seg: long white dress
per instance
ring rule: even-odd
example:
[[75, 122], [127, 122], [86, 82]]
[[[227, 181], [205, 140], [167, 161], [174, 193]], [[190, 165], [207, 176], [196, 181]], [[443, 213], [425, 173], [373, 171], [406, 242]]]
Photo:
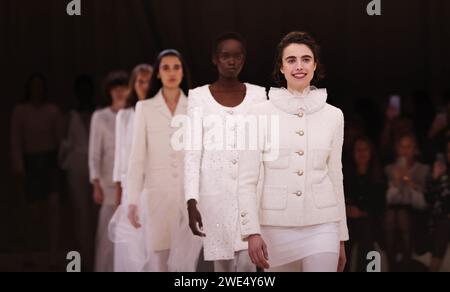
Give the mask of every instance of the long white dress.
[[139, 214], [140, 222], [143, 227], [139, 229], [134, 228], [131, 224], [128, 218], [128, 209], [129, 205], [128, 194], [126, 186], [126, 176], [133, 134], [133, 129], [135, 112], [133, 108], [120, 111], [117, 116], [116, 123], [116, 147], [114, 163], [114, 174], [113, 181], [121, 183], [123, 192], [122, 193], [121, 204], [117, 209], [109, 225], [109, 235], [111, 240], [114, 244], [114, 272], [142, 272], [147, 271], [152, 252], [147, 241], [146, 232], [147, 205], [145, 201], [146, 197], [141, 195], [142, 202], [139, 205]]
[[94, 113], [91, 124], [89, 147], [89, 165], [91, 182], [98, 179], [103, 190], [104, 196], [104, 201], [100, 211], [96, 239], [96, 255], [95, 272], [112, 272], [114, 269], [114, 244], [109, 240], [108, 229], [109, 223], [114, 213], [115, 195], [115, 186], [113, 182], [113, 174], [115, 150], [115, 126], [117, 114], [113, 112], [110, 108], [105, 108]]
[[88, 156], [89, 140], [89, 125], [83, 121], [81, 115], [76, 111], [70, 111], [68, 133], [66, 138], [63, 142], [59, 154], [59, 158], [61, 166], [67, 173], [67, 178], [72, 207], [73, 207], [75, 220], [75, 235], [80, 245], [82, 253], [85, 259], [91, 261], [92, 254], [93, 230], [91, 219], [93, 219], [92, 189], [89, 178]]
[[[185, 162], [185, 183], [186, 201], [193, 199], [197, 200], [202, 217], [206, 236], [203, 241], [205, 261], [227, 261], [234, 260], [237, 253], [247, 250], [247, 243], [243, 241], [240, 233], [238, 200], [237, 195], [237, 183], [239, 163], [239, 152], [236, 145], [238, 133], [235, 123], [225, 121], [232, 121], [233, 117], [244, 116], [252, 106], [267, 100], [265, 88], [249, 84], [246, 84], [247, 91], [245, 99], [239, 106], [232, 108], [224, 107], [217, 102], [212, 95], [208, 85], [190, 91], [188, 114], [192, 120], [200, 119], [202, 123], [194, 127], [193, 137], [195, 141], [200, 141], [199, 148], [186, 151]], [[214, 148], [215, 140], [209, 133], [206, 120], [217, 118], [225, 133], [230, 134], [217, 146], [222, 148]], [[197, 127], [202, 128], [197, 131]]]

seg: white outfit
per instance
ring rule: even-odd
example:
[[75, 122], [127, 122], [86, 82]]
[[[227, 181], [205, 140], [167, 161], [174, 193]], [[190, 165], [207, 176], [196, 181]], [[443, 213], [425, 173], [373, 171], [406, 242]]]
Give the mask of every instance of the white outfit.
[[339, 253], [321, 253], [309, 256], [299, 261], [293, 262], [289, 264], [281, 266], [268, 269], [268, 272], [274, 273], [295, 272], [303, 272], [310, 273], [323, 272], [329, 273], [336, 272], [336, 268], [339, 262]]
[[[131, 148], [134, 120], [135, 113], [133, 108], [122, 110], [118, 113], [116, 120], [116, 143], [114, 165], [114, 173], [113, 181], [121, 183], [122, 191], [121, 205], [117, 209], [109, 225], [109, 233], [110, 239], [114, 244], [114, 272], [144, 272], [147, 264], [148, 267], [151, 252], [146, 243], [145, 228], [147, 225], [145, 221], [147, 213], [145, 201], [139, 204], [139, 217], [141, 221], [142, 228], [137, 229], [132, 226], [128, 218], [128, 209], [129, 205], [125, 178], [128, 168], [128, 164]], [[141, 200], [145, 200], [145, 196], [141, 196]]]
[[[262, 234], [269, 243], [269, 265], [276, 266], [288, 264], [313, 255], [330, 252], [339, 253], [339, 242], [348, 240], [343, 184], [342, 163], [342, 151], [344, 128], [343, 113], [338, 109], [326, 103], [327, 97], [326, 90], [312, 87], [303, 93], [293, 94], [285, 89], [271, 89], [269, 95], [270, 101], [254, 107], [251, 113], [260, 116], [268, 115], [279, 119], [279, 145], [277, 149], [265, 145], [257, 150], [242, 151], [240, 156], [241, 162], [238, 193], [239, 199], [241, 232], [244, 238], [254, 234]], [[261, 163], [264, 167], [264, 191], [259, 199], [257, 192], [257, 187]], [[275, 159], [269, 159], [273, 153], [278, 154]], [[266, 141], [268, 137], [262, 137], [261, 141]], [[261, 135], [268, 135], [262, 131]]]
[[110, 240], [108, 234], [108, 225], [114, 213], [115, 193], [115, 187], [113, 181], [113, 175], [115, 148], [115, 124], [117, 114], [113, 112], [109, 107], [101, 110], [96, 111], [92, 117], [89, 146], [89, 165], [91, 182], [98, 179], [102, 188], [104, 196], [104, 201], [100, 211], [97, 231], [96, 248], [96, 266], [95, 270], [98, 272], [113, 272], [114, 250], [113, 244]]
[[63, 142], [59, 154], [59, 158], [61, 166], [67, 173], [67, 181], [72, 205], [74, 210], [75, 224], [75, 234], [77, 239], [81, 245], [82, 254], [91, 253], [91, 245], [93, 242], [91, 220], [93, 216], [92, 189], [89, 177], [88, 155], [89, 141], [89, 125], [83, 121], [80, 115], [77, 111], [71, 111], [69, 115], [69, 120], [67, 137]]
[[[267, 101], [265, 88], [249, 84], [246, 84], [247, 91], [245, 99], [239, 106], [232, 108], [224, 107], [217, 102], [212, 95], [208, 85], [190, 91], [188, 115], [193, 120], [197, 120], [201, 123], [194, 124], [193, 139], [199, 145], [186, 152], [185, 163], [185, 179], [186, 201], [194, 199], [198, 202], [206, 236], [203, 240], [204, 250], [204, 257], [206, 261], [235, 260], [236, 252], [247, 250], [247, 243], [242, 240], [239, 228], [237, 189], [238, 168], [240, 164], [237, 148], [238, 134], [236, 125], [226, 121], [238, 116], [245, 116], [253, 105]], [[228, 136], [224, 139], [212, 137], [209, 132], [208, 120], [217, 120], [217, 125], [224, 128], [221, 134], [225, 132]]]
[[[175, 244], [181, 246], [185, 241], [188, 246], [190, 241], [195, 239], [191, 233], [188, 238], [182, 239], [175, 243], [173, 237], [173, 228], [180, 220], [180, 216], [186, 222], [187, 214], [186, 205], [184, 201], [183, 173], [183, 166], [184, 152], [175, 150], [171, 145], [171, 137], [177, 130], [171, 123], [173, 118], [160, 91], [155, 98], [137, 103], [132, 145], [126, 182], [129, 199], [129, 203], [138, 205], [142, 192], [147, 197], [148, 213], [147, 221], [150, 235], [149, 240], [152, 250], [156, 252], [155, 262], [159, 264], [156, 270], [163, 272], [169, 269], [168, 258], [168, 253]], [[185, 115], [187, 110], [187, 97], [182, 93], [174, 116]], [[193, 259], [197, 261], [201, 246], [199, 246], [197, 255], [188, 254], [178, 260], [181, 265], [183, 260]]]

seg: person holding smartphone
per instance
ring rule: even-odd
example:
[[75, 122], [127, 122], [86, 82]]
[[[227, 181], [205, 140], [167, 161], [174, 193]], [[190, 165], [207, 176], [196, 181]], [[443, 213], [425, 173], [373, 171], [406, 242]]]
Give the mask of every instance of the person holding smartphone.
[[406, 263], [411, 259], [412, 251], [412, 242], [411, 233], [413, 226], [412, 222], [413, 210], [424, 210], [427, 206], [424, 195], [426, 182], [426, 178], [429, 172], [429, 166], [417, 162], [418, 151], [416, 139], [414, 135], [410, 134], [406, 134], [399, 139], [396, 144], [397, 162], [387, 166], [386, 170], [389, 186], [386, 197], [388, 209], [386, 213], [386, 220], [385, 224], [387, 245], [387, 251], [390, 263], [391, 270], [395, 268], [397, 251], [396, 248], [398, 242], [401, 247], [401, 251], [403, 258], [403, 262]]

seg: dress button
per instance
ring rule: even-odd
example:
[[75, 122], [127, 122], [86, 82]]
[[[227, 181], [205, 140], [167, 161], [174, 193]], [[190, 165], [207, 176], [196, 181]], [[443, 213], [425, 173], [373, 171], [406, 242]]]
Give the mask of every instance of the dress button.
[[244, 218], [249, 214], [246, 212], [242, 212], [241, 215], [242, 218]]
[[295, 152], [300, 156], [304, 156], [304, 151], [301, 150], [302, 151]]
[[231, 161], [233, 165], [236, 165], [238, 162], [238, 160], [236, 159], [234, 159]]
[[234, 113], [234, 111], [232, 110], [228, 110], [227, 113], [231, 115], [235, 114]]
[[296, 173], [298, 176], [303, 176], [304, 175], [304, 171], [301, 170]]
[[243, 225], [247, 225], [249, 223], [249, 219], [248, 221], [247, 219], [242, 222]]
[[304, 117], [304, 113], [303, 112], [299, 112], [301, 113], [296, 114], [297, 117], [302, 118]]

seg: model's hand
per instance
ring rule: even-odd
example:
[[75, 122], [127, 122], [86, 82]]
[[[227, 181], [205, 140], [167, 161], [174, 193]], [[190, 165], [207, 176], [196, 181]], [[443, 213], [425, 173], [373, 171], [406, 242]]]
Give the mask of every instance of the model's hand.
[[344, 272], [344, 271], [347, 261], [345, 247], [345, 242], [341, 242], [340, 247], [339, 261], [338, 264], [337, 272], [340, 272], [338, 273]]
[[115, 203], [115, 207], [116, 211], [117, 209], [121, 204], [122, 198], [123, 189], [122, 191], [122, 186], [120, 182], [117, 182], [115, 185], [116, 190]]
[[202, 217], [197, 207], [197, 203], [196, 200], [190, 200], [188, 203], [189, 224], [189, 226], [192, 232], [195, 236], [203, 237], [207, 237], [206, 236], [203, 232], [202, 233], [203, 229]]
[[100, 205], [102, 205], [104, 201], [104, 194], [99, 182], [94, 182], [94, 192], [93, 197], [95, 204]]
[[267, 246], [261, 236], [262, 235], [253, 235], [249, 237], [248, 242], [249, 255], [251, 259], [253, 264], [254, 264], [258, 267], [264, 269], [269, 269], [270, 267], [269, 263], [268, 262], [268, 255]]
[[128, 216], [128, 218], [131, 224], [134, 228], [138, 229], [142, 227], [140, 223], [139, 222], [140, 220], [138, 214], [138, 206], [136, 205], [129, 205]]

